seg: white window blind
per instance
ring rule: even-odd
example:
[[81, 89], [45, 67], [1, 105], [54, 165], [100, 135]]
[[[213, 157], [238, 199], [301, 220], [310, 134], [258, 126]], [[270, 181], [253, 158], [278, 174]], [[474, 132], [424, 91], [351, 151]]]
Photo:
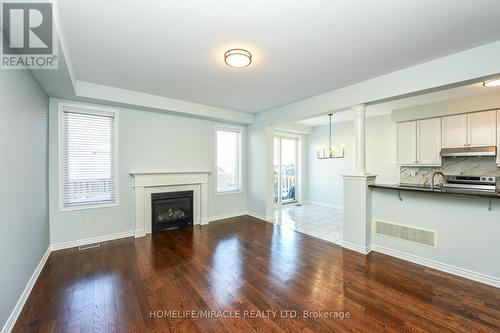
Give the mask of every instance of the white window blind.
[[117, 203], [116, 136], [116, 120], [114, 112], [88, 109], [71, 106], [62, 106], [61, 117], [62, 167], [62, 204], [63, 208], [109, 204]]
[[217, 192], [234, 192], [241, 191], [241, 130], [230, 128], [218, 128], [216, 132], [217, 138]]

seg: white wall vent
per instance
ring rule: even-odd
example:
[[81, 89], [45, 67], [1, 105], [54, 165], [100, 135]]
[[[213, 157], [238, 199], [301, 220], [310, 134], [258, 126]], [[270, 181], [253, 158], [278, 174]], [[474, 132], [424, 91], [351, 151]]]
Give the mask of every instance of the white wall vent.
[[416, 243], [427, 246], [436, 247], [437, 239], [437, 232], [434, 230], [430, 230], [407, 225], [404, 225], [386, 221], [374, 220], [374, 233], [391, 237]]
[[78, 248], [80, 251], [100, 247], [100, 242], [96, 243], [93, 243], [80, 246]]

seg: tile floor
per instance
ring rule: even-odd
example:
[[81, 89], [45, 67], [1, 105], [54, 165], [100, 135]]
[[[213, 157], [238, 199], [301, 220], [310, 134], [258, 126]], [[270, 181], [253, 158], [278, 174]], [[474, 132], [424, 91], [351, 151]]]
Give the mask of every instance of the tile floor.
[[296, 206], [294, 203], [275, 208], [274, 217], [275, 223], [302, 233], [306, 234], [328, 241], [341, 245], [343, 234], [343, 211], [332, 207], [313, 204], [304, 204], [301, 206]]

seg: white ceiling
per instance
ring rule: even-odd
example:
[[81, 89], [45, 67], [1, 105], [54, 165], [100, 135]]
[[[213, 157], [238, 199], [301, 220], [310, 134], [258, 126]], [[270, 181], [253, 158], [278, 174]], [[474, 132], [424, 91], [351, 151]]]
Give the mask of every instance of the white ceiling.
[[[84, 81], [246, 112], [259, 112], [453, 53], [500, 39], [500, 0], [409, 0], [405, 1], [385, 0], [252, 0], [151, 0], [147, 1], [115, 0], [63, 0], [57, 2], [60, 22], [76, 79]], [[254, 54], [254, 62], [249, 68], [232, 70], [223, 63], [223, 52], [234, 47], [246, 48]]]
[[[394, 110], [433, 103], [456, 99], [471, 96], [476, 96], [491, 93], [495, 91], [500, 93], [500, 86], [494, 87], [483, 87], [482, 83], [478, 83], [469, 85], [435, 92], [401, 99], [374, 105], [368, 105], [366, 113], [367, 117], [373, 117], [391, 113], [392, 110]], [[296, 122], [295, 124], [303, 125], [313, 127], [327, 125], [329, 122], [328, 115], [311, 118]], [[337, 113], [335, 113], [332, 119], [332, 123], [336, 123], [340, 122], [349, 121], [353, 119], [352, 111], [347, 110]]]

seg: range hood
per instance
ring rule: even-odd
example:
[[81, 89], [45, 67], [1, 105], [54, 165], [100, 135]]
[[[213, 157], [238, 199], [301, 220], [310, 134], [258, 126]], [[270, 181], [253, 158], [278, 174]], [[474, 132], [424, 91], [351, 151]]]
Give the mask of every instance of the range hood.
[[496, 156], [497, 152], [496, 150], [496, 146], [488, 146], [484, 147], [474, 147], [452, 148], [443, 148], [439, 154], [443, 157], [458, 157], [481, 156]]

